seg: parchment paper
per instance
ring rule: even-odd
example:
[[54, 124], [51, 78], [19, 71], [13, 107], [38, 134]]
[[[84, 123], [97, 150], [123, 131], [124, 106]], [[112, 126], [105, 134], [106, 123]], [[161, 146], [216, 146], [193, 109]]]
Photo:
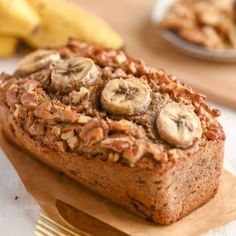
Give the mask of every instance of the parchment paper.
[[[54, 219], [65, 225], [66, 223], [65, 219], [74, 226], [78, 226], [86, 231], [95, 235], [123, 235], [142, 236], [146, 235], [151, 236], [167, 236], [174, 235], [189, 236], [200, 235], [207, 232], [211, 229], [221, 226], [235, 219], [236, 219], [236, 178], [224, 170], [219, 190], [216, 196], [205, 205], [181, 220], [169, 226], [160, 226], [146, 222], [120, 208], [94, 193], [86, 189], [74, 181], [61, 174], [56, 172], [42, 164], [6, 140], [1, 133], [0, 138], [0, 145], [17, 171], [25, 186], [28, 191], [38, 202], [45, 211]], [[68, 219], [68, 211], [73, 219]], [[67, 206], [67, 204], [73, 207]]]

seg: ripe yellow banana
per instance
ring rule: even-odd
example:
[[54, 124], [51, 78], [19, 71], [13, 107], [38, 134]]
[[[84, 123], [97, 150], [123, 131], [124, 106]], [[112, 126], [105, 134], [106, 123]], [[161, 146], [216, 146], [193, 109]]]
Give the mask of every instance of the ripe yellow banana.
[[19, 37], [25, 37], [33, 33], [39, 28], [41, 21], [38, 15], [33, 9], [30, 5], [27, 0], [0, 0], [0, 33], [5, 35], [11, 35]]
[[40, 16], [42, 20], [42, 25], [40, 29], [35, 34], [25, 38], [26, 42], [35, 47], [42, 47], [62, 45], [66, 43], [69, 37], [72, 37], [92, 43], [106, 47], [117, 49], [121, 47], [123, 43], [121, 37], [116, 33], [102, 20], [96, 16], [74, 4], [67, 2], [63, 0], [28, 0], [28, 1], [34, 9]]
[[18, 40], [19, 39], [9, 36], [4, 36], [0, 35], [0, 58], [3, 58], [12, 56], [15, 52], [17, 46]]

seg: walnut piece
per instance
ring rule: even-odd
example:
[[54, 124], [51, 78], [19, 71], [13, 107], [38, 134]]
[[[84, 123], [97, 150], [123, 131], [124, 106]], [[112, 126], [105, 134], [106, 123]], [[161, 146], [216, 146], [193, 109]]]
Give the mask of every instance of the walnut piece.
[[61, 134], [61, 136], [62, 140], [66, 140], [74, 136], [74, 134], [75, 134], [73, 130], [69, 131], [66, 132]]
[[133, 167], [140, 159], [143, 155], [145, 150], [145, 144], [141, 141], [135, 141], [137, 142], [133, 145], [132, 145], [130, 149], [128, 149], [124, 150], [123, 157], [125, 159], [126, 159], [130, 166]]
[[81, 87], [79, 91], [74, 91], [69, 94], [69, 96], [72, 102], [72, 104], [76, 105], [80, 103], [82, 100], [83, 99], [89, 94], [89, 90], [87, 88], [83, 87]]
[[110, 154], [109, 152], [108, 159], [110, 161], [115, 162], [119, 161], [120, 157], [120, 155], [118, 153], [112, 152]]
[[72, 123], [77, 121], [79, 117], [79, 115], [76, 111], [72, 110], [70, 106], [64, 107], [59, 106], [55, 106], [56, 113], [55, 111], [54, 116], [54, 117], [61, 121], [66, 122], [72, 122]]
[[38, 97], [36, 93], [32, 91], [28, 91], [30, 92], [26, 92], [21, 95], [20, 100], [23, 105], [27, 108], [29, 109], [33, 109], [37, 107], [38, 105]]
[[152, 154], [153, 158], [158, 161], [167, 161], [168, 159], [166, 152], [164, 152], [163, 147], [163, 146], [159, 144], [160, 145], [152, 143], [147, 143], [146, 146], [146, 152]]
[[39, 82], [35, 80], [28, 79], [24, 82], [23, 87], [27, 92], [35, 90], [38, 86], [39, 88], [40, 83]]
[[61, 139], [66, 141], [68, 145], [72, 150], [76, 148], [78, 145], [78, 137], [76, 136], [74, 131], [72, 130], [61, 134]]
[[82, 129], [79, 136], [86, 144], [87, 145], [91, 145], [96, 143], [100, 141], [106, 137], [109, 128], [106, 122], [102, 119], [93, 119], [89, 121], [85, 124]]
[[50, 120], [54, 118], [52, 114], [50, 113], [52, 106], [51, 102], [47, 100], [46, 100], [38, 106], [34, 111], [34, 115], [38, 118], [44, 119], [46, 120]]
[[139, 140], [135, 140], [129, 137], [116, 137], [112, 138], [108, 138], [102, 141], [100, 146], [106, 149], [110, 149], [116, 152], [121, 153], [124, 159], [128, 162], [131, 167], [143, 156], [145, 150], [145, 146], [143, 142]]
[[56, 135], [54, 136], [59, 137], [61, 134], [61, 128], [58, 126], [54, 126], [51, 131], [53, 135]]
[[136, 125], [136, 124], [130, 121], [124, 119], [118, 120], [120, 121], [115, 121], [108, 119], [107, 119], [110, 129], [116, 131], [120, 133], [125, 133], [131, 135], [135, 137], [140, 138], [144, 136], [144, 130]]
[[110, 149], [119, 153], [121, 153], [125, 150], [127, 149], [131, 149], [132, 145], [133, 145], [133, 141], [128, 137], [116, 137], [112, 138], [108, 138], [102, 141], [101, 143], [101, 147], [105, 148]]
[[124, 63], [127, 59], [126, 55], [122, 52], [118, 52], [120, 53], [115, 57], [116, 62], [118, 62], [120, 64]]
[[32, 135], [39, 136], [37, 135], [43, 136], [45, 133], [45, 124], [43, 123], [39, 123], [35, 122], [30, 126], [29, 131], [31, 135]]
[[13, 84], [13, 85], [10, 86], [6, 93], [6, 99], [7, 105], [11, 107], [12, 106], [18, 103], [19, 103], [18, 92], [18, 86]]
[[16, 108], [13, 114], [14, 117], [17, 118], [26, 119], [28, 113], [26, 108], [23, 106], [19, 104], [16, 104], [15, 106]]
[[78, 123], [83, 124], [85, 124], [92, 119], [91, 117], [83, 115], [80, 115], [78, 119]]

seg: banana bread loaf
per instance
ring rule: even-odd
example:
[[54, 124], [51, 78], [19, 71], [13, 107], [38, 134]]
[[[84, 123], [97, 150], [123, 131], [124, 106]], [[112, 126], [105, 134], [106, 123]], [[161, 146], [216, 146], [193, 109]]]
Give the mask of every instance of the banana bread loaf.
[[107, 50], [71, 39], [65, 47], [41, 49], [23, 58], [13, 76], [2, 72], [0, 79], [0, 114], [3, 130], [10, 140], [23, 148], [45, 163], [71, 177], [91, 189], [141, 217], [160, 224], [169, 224], [180, 219], [205, 203], [216, 194], [219, 183], [219, 178], [222, 168], [225, 135], [222, 128], [216, 119], [220, 115], [219, 111], [208, 106], [205, 102], [205, 98], [163, 71], [147, 67], [142, 61], [132, 58], [122, 51]]

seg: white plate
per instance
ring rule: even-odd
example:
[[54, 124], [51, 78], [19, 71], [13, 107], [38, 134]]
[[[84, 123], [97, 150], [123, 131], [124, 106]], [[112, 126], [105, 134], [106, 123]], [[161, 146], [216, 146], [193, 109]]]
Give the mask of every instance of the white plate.
[[[213, 50], [208, 49], [201, 46], [196, 45], [185, 40], [180, 37], [176, 34], [169, 30], [159, 30], [159, 35], [164, 39], [171, 44], [176, 48], [179, 49], [183, 52], [196, 57], [200, 58], [214, 61], [229, 62], [236, 62], [236, 50], [225, 50], [221, 51]], [[155, 23], [159, 23], [163, 18], [167, 12], [169, 8], [176, 0], [157, 0], [154, 6], [152, 13], [152, 21]]]

